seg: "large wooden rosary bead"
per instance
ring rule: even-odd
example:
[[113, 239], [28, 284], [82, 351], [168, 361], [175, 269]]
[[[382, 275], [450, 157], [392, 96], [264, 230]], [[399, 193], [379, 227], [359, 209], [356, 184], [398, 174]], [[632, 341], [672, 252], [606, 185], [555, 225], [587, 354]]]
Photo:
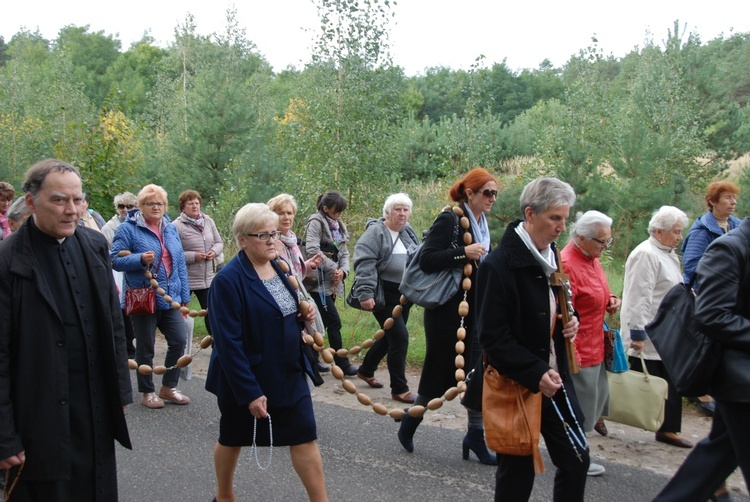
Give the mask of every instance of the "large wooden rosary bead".
[[407, 412], [409, 416], [413, 417], [414, 418], [418, 418], [424, 415], [425, 411], [425, 407], [420, 405], [416, 406], [413, 406], [409, 408]]
[[299, 304], [301, 317], [305, 320], [307, 318], [309, 313], [310, 305], [306, 300], [301, 300]]
[[446, 391], [444, 395], [445, 399], [449, 401], [450, 401], [456, 398], [459, 393], [459, 391], [458, 387], [452, 387]]
[[429, 410], [433, 411], [442, 407], [444, 402], [442, 398], [434, 398], [428, 402], [427, 407]]
[[324, 345], [324, 336], [319, 332], [314, 332], [313, 335], [314, 340], [317, 345], [322, 346]]
[[357, 396], [358, 401], [363, 405], [368, 406], [372, 404], [370, 397], [363, 393], [358, 393]]
[[455, 366], [458, 368], [462, 369], [465, 367], [465, 363], [464, 356], [459, 354], [455, 356]]
[[404, 410], [400, 408], [396, 408], [389, 411], [389, 416], [393, 418], [395, 420], [399, 420], [403, 419], [406, 414]]
[[467, 301], [463, 300], [464, 301], [461, 301], [458, 308], [458, 312], [461, 317], [466, 317], [469, 313], [469, 305]]
[[379, 403], [376, 403], [372, 405], [372, 407], [373, 411], [379, 415], [384, 416], [388, 414], [388, 409], [383, 405]]
[[343, 371], [339, 366], [335, 365], [334, 365], [332, 366], [331, 367], [331, 372], [334, 377], [339, 380], [343, 380], [344, 376], [344, 372]]
[[186, 354], [179, 358], [176, 364], [178, 368], [183, 368], [187, 366], [191, 363], [193, 359], [191, 355]]

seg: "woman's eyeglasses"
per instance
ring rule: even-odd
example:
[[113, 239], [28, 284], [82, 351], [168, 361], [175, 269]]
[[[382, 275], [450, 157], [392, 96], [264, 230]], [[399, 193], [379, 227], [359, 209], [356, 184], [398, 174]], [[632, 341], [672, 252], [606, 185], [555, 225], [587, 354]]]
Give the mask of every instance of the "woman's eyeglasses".
[[481, 192], [485, 197], [490, 198], [497, 198], [498, 194], [498, 190], [486, 189], [481, 191]]
[[251, 233], [243, 234], [244, 236], [248, 236], [257, 237], [261, 242], [265, 242], [270, 241], [268, 240], [272, 238], [277, 241], [281, 235], [281, 231], [275, 231], [270, 233]]
[[609, 248], [612, 244], [613, 242], [613, 238], [611, 237], [605, 241], [600, 240], [595, 238], [590, 238], [591, 240], [596, 242], [605, 248]]
[[148, 207], [153, 207], [155, 206], [160, 208], [164, 206], [165, 204], [162, 202], [156, 202], [152, 201], [150, 202], [145, 202], [144, 205]]
[[135, 208], [136, 206], [132, 204], [126, 204], [128, 205], [122, 204], [118, 204], [117, 207], [119, 210], [127, 208], [129, 210]]

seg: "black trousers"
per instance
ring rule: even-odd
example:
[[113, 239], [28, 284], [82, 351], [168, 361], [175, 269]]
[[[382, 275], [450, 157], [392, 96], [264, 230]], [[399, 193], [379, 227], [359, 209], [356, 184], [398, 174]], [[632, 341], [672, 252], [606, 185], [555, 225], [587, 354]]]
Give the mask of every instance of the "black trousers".
[[738, 465], [743, 474], [746, 485], [750, 487], [750, 434], [747, 427], [750, 422], [750, 403], [730, 402], [716, 399], [716, 410], [713, 417], [712, 427], [708, 437], [702, 440], [696, 445], [673, 477], [654, 500], [659, 502], [676, 501], [703, 501], [709, 498], [735, 469]]
[[[552, 403], [553, 398], [566, 421], [580, 438], [580, 434], [566, 402], [564, 394], [561, 389], [550, 399], [543, 396], [541, 431], [551, 459], [557, 469], [555, 474], [553, 500], [557, 502], [583, 502], [585, 486], [590, 459], [588, 448], [584, 452], [577, 443], [578, 453], [573, 448], [562, 423]], [[496, 474], [495, 502], [521, 502], [528, 501], [531, 494], [535, 477], [532, 456], [498, 455], [498, 466]], [[572, 385], [569, 381], [566, 385], [571, 406], [578, 416], [583, 417]], [[579, 420], [582, 430], [583, 422]]]
[[[205, 288], [207, 289], [193, 290], [190, 293], [194, 293], [199, 302], [202, 309], [208, 309], [208, 300], [209, 288]], [[211, 329], [208, 316], [203, 317], [207, 331], [209, 336], [211, 335]]]
[[[668, 374], [662, 361], [644, 359], [648, 370], [649, 374], [665, 379], [668, 385], [668, 396], [665, 405], [664, 421], [662, 425], [659, 429], [659, 432], [670, 432], [677, 433], [681, 432], [682, 406], [682, 398]], [[629, 362], [632, 370], [641, 372], [643, 371], [640, 357], [629, 356]]]
[[[403, 307], [402, 315], [394, 319], [393, 327], [385, 332], [385, 336], [379, 340], [375, 341], [372, 347], [368, 351], [358, 371], [365, 377], [372, 377], [382, 359], [387, 356], [388, 369], [391, 383], [391, 392], [396, 395], [409, 391], [405, 371], [409, 340], [407, 325], [411, 303]], [[392, 316], [393, 308], [399, 304], [400, 294], [398, 290], [398, 284], [387, 281], [383, 281], [384, 294], [386, 306], [373, 314], [382, 328], [386, 320]]]
[[[335, 304], [335, 300], [333, 296], [325, 296], [325, 307], [323, 304], [320, 293], [311, 291], [310, 295], [315, 302], [326, 329], [330, 347], [336, 350], [343, 348], [343, 344], [341, 332], [342, 323]], [[337, 354], [334, 358], [337, 364], [342, 370], [346, 371], [351, 365], [348, 357], [339, 357]]]

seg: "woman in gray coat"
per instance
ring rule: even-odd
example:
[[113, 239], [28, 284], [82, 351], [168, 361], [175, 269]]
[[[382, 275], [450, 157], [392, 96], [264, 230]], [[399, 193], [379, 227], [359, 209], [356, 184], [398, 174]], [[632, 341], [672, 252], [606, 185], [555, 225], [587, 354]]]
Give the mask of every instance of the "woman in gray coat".
[[[366, 225], [366, 230], [356, 244], [354, 257], [355, 279], [352, 295], [358, 299], [363, 309], [372, 311], [381, 327], [390, 316], [393, 308], [400, 303], [399, 286], [405, 267], [408, 248], [418, 245], [418, 238], [408, 222], [413, 203], [406, 193], [397, 193], [388, 197], [383, 208], [383, 217], [379, 219], [369, 219]], [[394, 318], [394, 325], [385, 332], [385, 336], [375, 342], [368, 352], [356, 376], [374, 388], [382, 388], [383, 384], [376, 379], [374, 374], [381, 360], [387, 355], [392, 397], [394, 400], [412, 404], [415, 398], [409, 390], [405, 374], [405, 366], [409, 340], [406, 325], [411, 304], [406, 304], [401, 316]], [[376, 290], [379, 282], [383, 291], [383, 304], [376, 304]]]
[[[305, 278], [304, 284], [316, 303], [326, 328], [330, 346], [336, 351], [343, 347], [341, 332], [341, 320], [335, 304], [335, 299], [344, 294], [344, 281], [349, 273], [349, 254], [347, 246], [349, 235], [345, 225], [340, 219], [347, 206], [347, 201], [339, 191], [329, 190], [317, 198], [317, 211], [308, 218], [305, 227], [305, 259], [309, 259], [321, 252], [325, 257], [321, 266], [317, 268], [314, 279]], [[348, 377], [356, 375], [358, 367], [351, 364], [348, 358], [335, 355], [335, 361]]]
[[[223, 241], [213, 220], [201, 211], [202, 199], [201, 195], [195, 190], [185, 190], [180, 195], [178, 200], [181, 213], [174, 223], [179, 233], [185, 255], [191, 295], [195, 294], [202, 309], [208, 308], [208, 295], [210, 286], [217, 269], [217, 263], [216, 259], [223, 251]], [[211, 334], [211, 329], [208, 317], [205, 317], [206, 330]]]

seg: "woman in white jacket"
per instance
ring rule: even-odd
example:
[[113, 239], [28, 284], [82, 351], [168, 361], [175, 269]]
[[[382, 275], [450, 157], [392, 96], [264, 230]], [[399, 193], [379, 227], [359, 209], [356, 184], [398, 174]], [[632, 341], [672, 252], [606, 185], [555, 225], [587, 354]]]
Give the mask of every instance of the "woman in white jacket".
[[629, 352], [631, 369], [642, 371], [641, 361], [639, 356], [642, 352], [649, 373], [665, 379], [668, 383], [668, 396], [666, 404], [664, 422], [655, 435], [657, 441], [684, 448], [691, 448], [693, 444], [679, 436], [681, 428], [682, 400], [665, 369], [660, 357], [645, 331], [645, 325], [653, 319], [664, 296], [677, 284], [682, 282], [680, 259], [675, 250], [682, 239], [682, 232], [688, 224], [688, 219], [684, 212], [673, 206], [662, 206], [651, 218], [648, 228], [650, 237], [635, 248], [628, 257], [625, 268], [623, 298], [621, 310], [621, 332], [625, 346], [630, 348]]

